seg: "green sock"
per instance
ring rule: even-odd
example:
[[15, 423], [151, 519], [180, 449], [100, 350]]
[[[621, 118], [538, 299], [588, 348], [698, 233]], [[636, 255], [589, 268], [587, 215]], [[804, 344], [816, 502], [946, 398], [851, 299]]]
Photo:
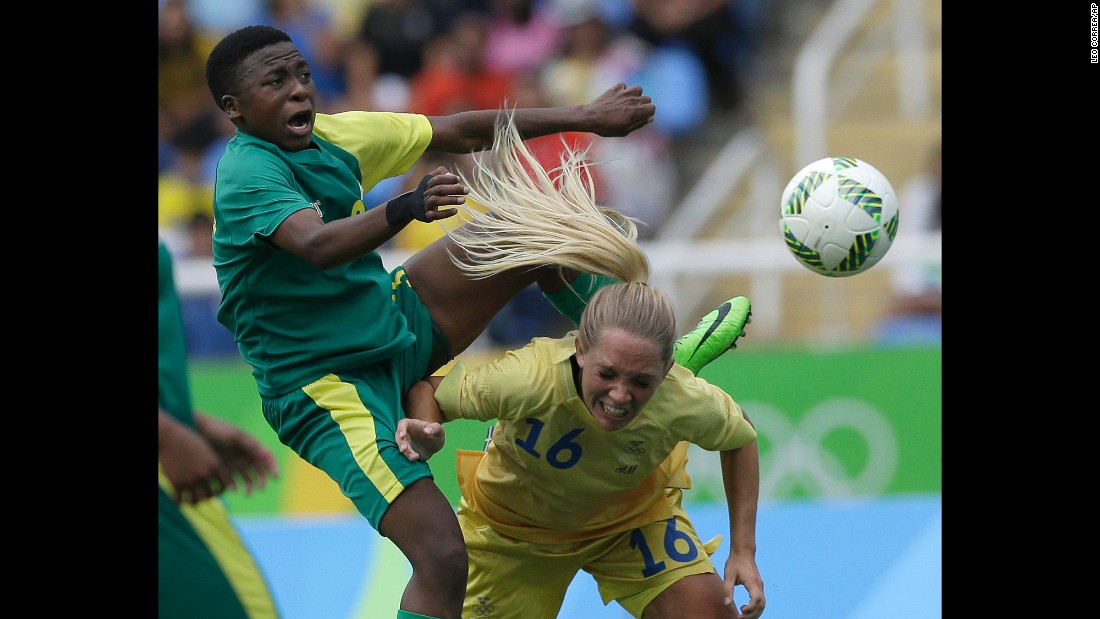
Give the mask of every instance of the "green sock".
[[620, 281], [609, 277], [593, 275], [588, 273], [581, 273], [575, 280], [556, 292], [543, 295], [559, 313], [571, 320], [574, 326], [578, 326], [582, 311], [596, 291], [605, 286]]
[[397, 619], [439, 619], [429, 616], [415, 613], [403, 610], [398, 610]]

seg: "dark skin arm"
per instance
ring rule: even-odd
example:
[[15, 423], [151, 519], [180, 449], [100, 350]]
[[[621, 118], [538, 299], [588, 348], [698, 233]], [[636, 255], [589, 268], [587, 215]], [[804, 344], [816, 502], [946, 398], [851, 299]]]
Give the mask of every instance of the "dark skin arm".
[[[524, 139], [568, 131], [592, 133], [604, 137], [622, 137], [655, 121], [655, 107], [649, 96], [643, 95], [641, 86], [627, 86], [620, 82], [587, 104], [549, 108], [515, 108], [514, 113], [517, 128]], [[453, 115], [428, 117], [433, 129], [433, 137], [427, 149], [460, 154], [483, 150], [491, 146], [495, 122], [499, 114], [498, 110], [462, 111]]]
[[431, 376], [414, 384], [407, 393], [403, 401], [406, 417], [398, 421], [395, 437], [400, 451], [410, 460], [427, 460], [442, 448], [445, 441], [445, 432], [442, 424], [446, 421], [438, 404], [434, 397], [435, 390], [442, 380], [442, 376]]
[[[349, 262], [377, 249], [405, 226], [390, 226], [386, 221], [384, 204], [360, 215], [326, 223], [311, 209], [302, 209], [286, 219], [270, 238], [276, 245], [293, 253], [322, 270]], [[607, 137], [623, 136], [654, 121], [655, 106], [639, 86], [627, 87], [620, 82], [587, 104], [552, 108], [518, 108], [514, 110], [516, 126], [525, 139], [565, 131], [581, 131]], [[463, 154], [491, 147], [499, 110], [479, 110], [462, 112], [447, 116], [427, 117], [434, 131], [427, 150]], [[458, 177], [439, 167], [431, 172], [432, 179], [424, 196], [425, 221], [437, 221], [457, 214], [456, 205], [463, 204], [469, 189], [459, 183]]]
[[[277, 228], [271, 239], [276, 245], [293, 253], [322, 271], [361, 257], [379, 248], [405, 226], [390, 226], [387, 221], [385, 204], [358, 215], [325, 223], [316, 211], [306, 208], [293, 213]], [[441, 166], [430, 172], [432, 178], [424, 195], [426, 221], [434, 221], [456, 215], [457, 209], [448, 207], [464, 203], [469, 189], [459, 183], [459, 178]]]

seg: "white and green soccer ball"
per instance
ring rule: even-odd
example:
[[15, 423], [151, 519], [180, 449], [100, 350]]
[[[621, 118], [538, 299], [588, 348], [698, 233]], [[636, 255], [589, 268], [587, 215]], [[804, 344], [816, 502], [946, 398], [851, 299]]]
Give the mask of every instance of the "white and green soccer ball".
[[868, 270], [883, 258], [897, 233], [899, 217], [899, 205], [896, 193], [885, 175], [869, 163], [852, 157], [827, 157], [809, 164], [797, 172], [787, 184], [781, 196], [779, 224], [785, 243], [800, 264], [812, 271], [830, 277], [848, 277]]

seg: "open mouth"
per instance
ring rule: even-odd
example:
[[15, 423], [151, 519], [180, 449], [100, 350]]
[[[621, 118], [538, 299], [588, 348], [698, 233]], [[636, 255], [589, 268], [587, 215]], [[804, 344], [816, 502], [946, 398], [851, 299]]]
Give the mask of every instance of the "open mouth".
[[311, 111], [306, 110], [295, 114], [290, 117], [288, 124], [292, 129], [299, 130], [307, 128], [312, 121], [313, 116]]

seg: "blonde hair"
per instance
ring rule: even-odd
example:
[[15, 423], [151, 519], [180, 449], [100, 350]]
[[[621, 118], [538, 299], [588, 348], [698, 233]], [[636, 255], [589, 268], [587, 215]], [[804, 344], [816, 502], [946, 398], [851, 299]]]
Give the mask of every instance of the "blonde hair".
[[608, 284], [595, 293], [582, 313], [578, 333], [583, 348], [588, 349], [597, 344], [609, 329], [618, 328], [653, 342], [660, 350], [662, 361], [667, 362], [673, 357], [676, 336], [676, 319], [672, 303], [663, 292], [640, 282]]
[[[637, 241], [637, 227], [634, 219], [597, 203], [590, 166], [595, 165], [586, 150], [575, 150], [562, 138], [565, 147], [558, 167], [547, 171], [529, 150], [515, 125], [514, 110], [501, 110], [497, 118], [492, 149], [473, 154], [475, 163], [471, 172], [460, 170], [456, 173], [471, 190], [459, 214], [468, 224], [447, 232], [465, 255], [450, 254], [452, 262], [472, 278], [485, 278], [516, 268], [536, 268], [553, 265], [628, 282], [645, 282], [649, 276], [649, 261]], [[484, 207], [484, 213], [472, 207], [470, 201]]]

